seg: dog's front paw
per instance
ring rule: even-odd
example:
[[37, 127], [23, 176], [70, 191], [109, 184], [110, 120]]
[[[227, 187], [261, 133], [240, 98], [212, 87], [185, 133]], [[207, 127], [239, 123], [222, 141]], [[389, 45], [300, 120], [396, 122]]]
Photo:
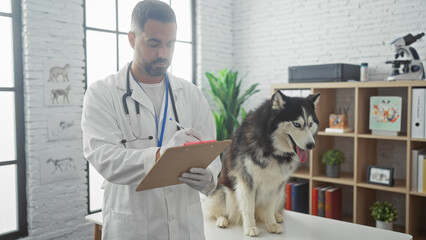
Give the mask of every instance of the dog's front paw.
[[282, 233], [283, 231], [282, 226], [278, 224], [274, 223], [272, 224], [270, 224], [266, 225], [267, 230], [271, 233]]
[[229, 223], [227, 218], [225, 217], [218, 217], [216, 223], [217, 227], [224, 228], [226, 228], [227, 227]]
[[276, 212], [275, 217], [277, 223], [282, 223], [284, 220], [284, 215], [281, 213], [277, 213]]
[[249, 227], [244, 227], [244, 233], [249, 236], [252, 237], [257, 237], [259, 235], [259, 231], [257, 227], [255, 226], [247, 226]]

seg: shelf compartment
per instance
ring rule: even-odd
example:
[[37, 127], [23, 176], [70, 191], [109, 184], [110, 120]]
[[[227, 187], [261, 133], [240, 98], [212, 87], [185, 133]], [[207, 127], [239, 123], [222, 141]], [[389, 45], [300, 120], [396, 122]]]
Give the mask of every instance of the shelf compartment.
[[[398, 184], [398, 179], [407, 179], [407, 165], [405, 161], [401, 161], [400, 159], [406, 159], [407, 149], [407, 141], [394, 141], [387, 139], [376, 139], [358, 138], [357, 142], [357, 146], [356, 159], [359, 159], [356, 163], [356, 183], [365, 183], [367, 180], [367, 173], [369, 165], [392, 168], [394, 169], [394, 178]], [[406, 185], [400, 187], [404, 187], [404, 192], [407, 192]], [[407, 182], [404, 180], [404, 185]]]
[[355, 223], [375, 227], [375, 220], [371, 215], [371, 211], [369, 208], [377, 201], [382, 202], [387, 201], [394, 205], [398, 212], [399, 217], [394, 223], [394, 231], [405, 233], [406, 215], [405, 209], [406, 205], [406, 194], [395, 193], [373, 189], [363, 187], [358, 185], [356, 188], [356, 212]]
[[324, 132], [327, 127], [329, 127], [329, 117], [331, 113], [340, 114], [344, 114], [344, 108], [348, 106], [347, 113], [348, 123], [348, 127], [354, 128], [354, 116], [355, 112], [354, 108], [355, 90], [356, 89], [346, 88], [339, 89], [329, 88], [319, 89], [314, 89], [314, 93], [320, 93], [323, 98], [321, 98], [316, 107], [317, 116], [320, 123], [319, 131], [323, 134], [331, 134]]
[[[316, 148], [312, 151], [313, 159], [313, 173], [312, 171], [313, 177], [325, 177], [326, 171], [326, 165], [321, 162], [322, 157], [325, 152], [332, 149], [337, 149], [343, 152], [345, 156], [345, 162], [340, 165], [341, 171], [345, 174], [341, 175], [351, 179], [349, 184], [348, 180], [343, 182], [345, 184], [353, 185], [354, 171], [354, 138], [340, 137], [336, 136], [332, 137], [328, 136], [316, 136]], [[332, 179], [328, 181], [333, 181]]]
[[343, 185], [338, 183], [332, 182], [325, 182], [320, 180], [316, 180], [314, 179], [310, 194], [310, 212], [312, 215], [312, 189], [319, 186], [326, 187], [328, 186], [339, 187], [342, 189], [342, 205], [341, 203], [342, 209], [342, 221], [353, 223], [354, 219], [354, 191], [354, 187], [352, 186]]
[[410, 195], [409, 200], [409, 226], [408, 233], [412, 235], [415, 240], [422, 239], [426, 239], [426, 196], [424, 196]]
[[360, 87], [358, 90], [357, 106], [358, 106], [356, 113], [357, 119], [356, 118], [357, 126], [357, 130], [358, 134], [371, 134], [371, 130], [369, 129], [370, 113], [370, 97], [375, 96], [397, 96], [402, 97], [401, 118], [401, 128], [400, 133], [403, 137], [407, 138], [407, 132], [408, 94], [408, 87], [390, 87], [382, 86], [375, 88], [368, 88]]

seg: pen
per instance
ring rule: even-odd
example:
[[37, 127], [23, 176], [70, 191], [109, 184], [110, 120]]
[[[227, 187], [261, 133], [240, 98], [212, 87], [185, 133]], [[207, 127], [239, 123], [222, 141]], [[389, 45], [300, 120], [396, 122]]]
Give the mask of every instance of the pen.
[[[168, 119], [170, 120], [176, 124], [179, 128], [184, 129], [186, 128], [184, 127], [178, 122], [171, 118]], [[202, 140], [198, 138], [199, 137], [193, 136], [194, 137], [200, 141]]]
[[186, 128], [184, 127], [178, 122], [171, 118], [168, 118], [175, 123], [179, 128], [184, 129]]

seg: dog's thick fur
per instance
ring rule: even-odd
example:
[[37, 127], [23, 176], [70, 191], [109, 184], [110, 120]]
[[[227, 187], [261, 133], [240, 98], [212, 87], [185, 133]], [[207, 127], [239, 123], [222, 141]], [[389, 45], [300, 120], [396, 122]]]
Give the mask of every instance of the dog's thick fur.
[[282, 233], [282, 227], [279, 223], [283, 222], [283, 212], [285, 196], [284, 186], [290, 176], [299, 164], [299, 155], [306, 160], [307, 151], [315, 147], [314, 137], [316, 136], [319, 127], [319, 123], [314, 109], [319, 99], [319, 94], [310, 95], [305, 98], [287, 97], [278, 90], [273, 96], [258, 108], [250, 113], [233, 135], [231, 144], [224, 156], [224, 162], [217, 189], [211, 194], [204, 204], [204, 211], [207, 217], [215, 218], [217, 226], [224, 228], [230, 223], [243, 224], [245, 234], [251, 236], [259, 236], [259, 231], [256, 225], [256, 219], [264, 222], [268, 231], [274, 233]]

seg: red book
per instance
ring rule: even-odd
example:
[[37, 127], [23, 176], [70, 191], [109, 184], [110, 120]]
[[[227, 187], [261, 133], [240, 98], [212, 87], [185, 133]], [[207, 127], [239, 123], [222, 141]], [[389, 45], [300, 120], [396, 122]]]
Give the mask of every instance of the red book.
[[316, 187], [312, 189], [312, 215], [318, 216], [318, 192], [319, 188], [322, 188], [320, 187]]
[[285, 209], [288, 210], [292, 210], [291, 207], [291, 198], [292, 200], [291, 192], [291, 188], [293, 187], [291, 187], [293, 183], [286, 183], [285, 192]]
[[341, 201], [342, 195], [342, 191], [340, 187], [334, 187], [336, 188], [331, 188], [326, 190], [325, 197], [325, 217], [334, 219], [341, 220], [342, 216], [341, 209], [342, 206]]

